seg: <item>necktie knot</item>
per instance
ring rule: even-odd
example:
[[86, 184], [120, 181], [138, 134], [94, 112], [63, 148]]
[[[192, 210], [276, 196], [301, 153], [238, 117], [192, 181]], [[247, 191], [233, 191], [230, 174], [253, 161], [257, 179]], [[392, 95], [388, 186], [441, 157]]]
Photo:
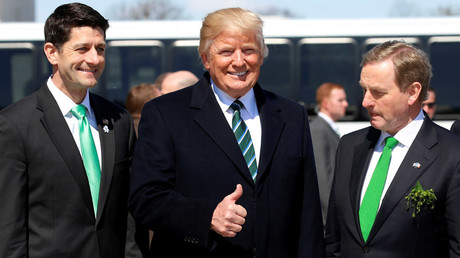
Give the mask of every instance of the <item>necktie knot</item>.
[[241, 108], [245, 106], [243, 104], [240, 100], [236, 100], [229, 106], [235, 111], [240, 111]]
[[84, 105], [80, 104], [78, 105], [77, 105], [71, 109], [72, 114], [79, 120], [83, 119], [86, 115], [86, 107]]
[[387, 137], [385, 140], [385, 147], [387, 147], [391, 149], [392, 149], [398, 144], [398, 140], [397, 140], [393, 137]]

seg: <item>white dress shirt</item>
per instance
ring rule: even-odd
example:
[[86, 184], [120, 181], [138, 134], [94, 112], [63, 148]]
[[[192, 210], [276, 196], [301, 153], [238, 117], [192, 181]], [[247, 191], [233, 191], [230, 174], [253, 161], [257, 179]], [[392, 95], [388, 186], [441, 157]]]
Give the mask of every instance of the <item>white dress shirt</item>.
[[[396, 174], [409, 149], [416, 137], [422, 126], [424, 119], [424, 115], [422, 111], [420, 111], [417, 117], [392, 137], [399, 141], [392, 151], [390, 163], [388, 172], [384, 187], [380, 201], [379, 208], [384, 197]], [[384, 138], [392, 136], [386, 132], [382, 131], [379, 139], [376, 144], [366, 175], [361, 194], [361, 198], [360, 203], [362, 203], [365, 193], [382, 152], [385, 145]], [[400, 173], [404, 173], [404, 171], [400, 171]]]
[[337, 134], [340, 138], [341, 134], [339, 128], [335, 122], [328, 116], [325, 114], [321, 112], [320, 113], [319, 111], [317, 115], [325, 120], [330, 126]]
[[[253, 89], [252, 89], [243, 96], [238, 99], [243, 103], [244, 107], [240, 111], [241, 117], [247, 126], [249, 130], [252, 139], [256, 157], [257, 165], [259, 166], [260, 157], [261, 139], [262, 131], [259, 114]], [[212, 89], [219, 105], [231, 129], [232, 127], [233, 110], [230, 106], [234, 101], [236, 99], [230, 96], [216, 86], [212, 80], [211, 81]]]
[[[81, 155], [81, 148], [79, 130], [79, 120], [75, 117], [71, 111], [71, 109], [77, 105], [54, 84], [50, 77], [47, 82], [47, 85], [50, 91], [57, 103], [61, 112], [65, 119], [68, 125], [77, 146]], [[96, 148], [98, 156], [101, 169], [102, 171], [102, 165], [101, 146], [99, 137], [99, 133], [97, 130], [97, 126], [94, 114], [90, 104], [88, 90], [82, 103], [87, 109], [86, 114], [91, 130], [93, 138]]]

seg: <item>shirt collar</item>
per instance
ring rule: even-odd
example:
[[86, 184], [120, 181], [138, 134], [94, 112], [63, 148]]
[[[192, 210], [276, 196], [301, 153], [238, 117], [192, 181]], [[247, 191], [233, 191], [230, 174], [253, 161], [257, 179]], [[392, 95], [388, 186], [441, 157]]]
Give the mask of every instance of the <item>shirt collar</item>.
[[[235, 98], [233, 98], [216, 86], [212, 79], [211, 80], [211, 86], [214, 92], [220, 106], [224, 112], [227, 112], [230, 108], [231, 110], [230, 106], [235, 100]], [[253, 89], [251, 88], [247, 93], [238, 99], [239, 100], [243, 103], [245, 109], [247, 110], [251, 117], [258, 115], [257, 105], [256, 104], [255, 95]]]
[[318, 114], [317, 115], [322, 118], [329, 124], [331, 128], [337, 132], [338, 131], [338, 127], [336, 123], [328, 116], [322, 112], [318, 112]]
[[[71, 98], [66, 95], [60, 90], [58, 88], [53, 82], [50, 76], [47, 82], [47, 84], [48, 88], [55, 99], [61, 112], [64, 116], [68, 115], [72, 108], [77, 104], [73, 102]], [[88, 89], [85, 97], [81, 104], [83, 104], [87, 109], [90, 117], [94, 118], [94, 114], [90, 104]]]
[[[399, 143], [397, 144], [401, 144], [406, 147], [410, 147], [413, 142], [415, 139], [423, 124], [424, 119], [425, 117], [422, 110], [420, 110], [420, 111], [416, 118], [403, 128], [394, 135], [393, 136]], [[388, 134], [387, 132], [381, 131], [381, 134], [377, 144], [377, 146], [384, 145], [384, 139], [392, 135]]]

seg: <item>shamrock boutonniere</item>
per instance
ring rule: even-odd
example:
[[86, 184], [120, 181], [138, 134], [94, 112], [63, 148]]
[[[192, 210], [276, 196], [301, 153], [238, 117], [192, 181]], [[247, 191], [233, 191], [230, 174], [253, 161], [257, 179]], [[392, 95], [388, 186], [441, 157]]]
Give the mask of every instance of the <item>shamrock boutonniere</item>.
[[433, 189], [425, 190], [422, 187], [419, 181], [417, 181], [416, 185], [412, 189], [410, 193], [405, 198], [407, 205], [407, 210], [408, 210], [413, 207], [412, 217], [414, 218], [420, 213], [426, 210], [427, 208], [434, 209], [435, 205], [435, 202], [437, 199], [433, 191]]

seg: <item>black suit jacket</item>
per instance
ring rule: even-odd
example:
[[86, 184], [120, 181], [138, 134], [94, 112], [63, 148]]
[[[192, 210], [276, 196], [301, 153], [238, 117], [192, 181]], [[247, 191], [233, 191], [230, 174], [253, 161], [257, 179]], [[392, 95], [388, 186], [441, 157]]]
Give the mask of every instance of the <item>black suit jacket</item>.
[[[375, 144], [380, 135], [380, 131], [369, 127], [350, 134], [343, 137], [339, 143], [333, 187], [331, 194], [326, 236], [326, 247], [327, 257], [385, 257], [400, 258], [423, 257], [460, 257], [460, 139], [434, 123], [425, 114], [425, 121], [397, 172], [383, 200], [367, 242], [364, 242], [360, 228], [358, 215], [362, 185]], [[408, 209], [405, 198], [416, 184], [418, 180], [424, 189], [433, 189], [437, 199], [434, 210], [429, 209], [412, 219], [413, 208]]]
[[[2, 151], [0, 158], [0, 257], [102, 257], [111, 258], [124, 256], [126, 229], [130, 158], [134, 146], [135, 136], [131, 118], [122, 108], [94, 94], [90, 94], [90, 101], [95, 114], [101, 144], [102, 160], [101, 183], [97, 216], [94, 215], [89, 185], [81, 156], [65, 120], [56, 102], [45, 84], [38, 91], [8, 107], [0, 112], [0, 144]], [[104, 125], [109, 129], [107, 134], [103, 129]]]
[[450, 130], [455, 133], [458, 134], [460, 134], [460, 120], [456, 120], [452, 125]]
[[[316, 175], [307, 115], [305, 109], [291, 101], [261, 89], [257, 84], [254, 88], [262, 127], [262, 139], [257, 184], [253, 181], [231, 129], [222, 112], [211, 88], [209, 74], [207, 74], [195, 85], [150, 101], [144, 107], [139, 128], [139, 135], [133, 160], [130, 202], [130, 208], [136, 221], [147, 225], [155, 232], [151, 251], [153, 257], [277, 257], [323, 257], [323, 246], [322, 227]], [[218, 203], [226, 196], [234, 191], [237, 184], [243, 184], [243, 196], [236, 202], [245, 207], [248, 213], [243, 229], [233, 238], [223, 238], [210, 231], [211, 216]]]

